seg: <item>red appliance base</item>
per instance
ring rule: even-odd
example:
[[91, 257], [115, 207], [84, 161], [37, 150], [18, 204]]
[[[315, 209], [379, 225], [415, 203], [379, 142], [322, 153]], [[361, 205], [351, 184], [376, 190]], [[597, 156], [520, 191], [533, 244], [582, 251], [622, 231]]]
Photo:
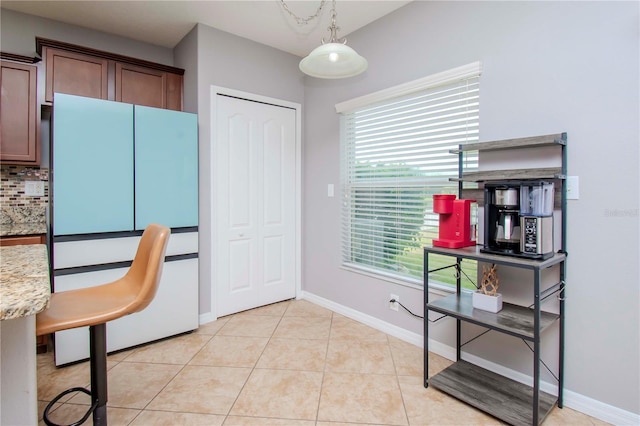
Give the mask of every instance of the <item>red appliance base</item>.
[[475, 246], [477, 241], [467, 241], [447, 240], [435, 239], [432, 243], [434, 247], [453, 248], [461, 248], [471, 246]]

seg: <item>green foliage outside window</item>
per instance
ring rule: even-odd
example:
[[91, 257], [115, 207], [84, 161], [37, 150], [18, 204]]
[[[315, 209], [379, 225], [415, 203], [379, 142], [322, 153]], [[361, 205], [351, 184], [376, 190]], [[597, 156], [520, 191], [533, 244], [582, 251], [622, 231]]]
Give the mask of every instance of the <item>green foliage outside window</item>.
[[[438, 216], [432, 212], [432, 198], [434, 194], [445, 193], [457, 193], [457, 188], [428, 187], [425, 183], [425, 172], [419, 168], [405, 164], [357, 162], [355, 172], [355, 177], [349, 189], [349, 196], [351, 204], [351, 262], [369, 266], [422, 280], [423, 276], [423, 247], [430, 244], [437, 235]], [[455, 269], [449, 268], [431, 276], [440, 283], [456, 285]], [[430, 256], [430, 270], [451, 264], [451, 258]], [[475, 279], [476, 262], [463, 262], [463, 270], [471, 279]], [[473, 289], [473, 284], [464, 277], [463, 286]]]

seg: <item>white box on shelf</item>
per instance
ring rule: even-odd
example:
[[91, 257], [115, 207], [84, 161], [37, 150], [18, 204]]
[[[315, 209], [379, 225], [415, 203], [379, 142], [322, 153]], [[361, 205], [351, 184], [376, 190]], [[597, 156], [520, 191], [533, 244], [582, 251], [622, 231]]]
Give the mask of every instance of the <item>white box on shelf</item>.
[[487, 295], [477, 291], [472, 294], [472, 305], [474, 308], [483, 310], [495, 313], [499, 312], [502, 308], [502, 296], [499, 292], [495, 295]]

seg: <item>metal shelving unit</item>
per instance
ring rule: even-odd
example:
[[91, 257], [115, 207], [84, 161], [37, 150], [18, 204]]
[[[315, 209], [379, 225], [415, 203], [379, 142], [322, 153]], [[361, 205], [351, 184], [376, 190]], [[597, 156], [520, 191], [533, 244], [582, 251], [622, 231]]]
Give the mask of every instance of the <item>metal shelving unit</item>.
[[[424, 387], [430, 385], [504, 421], [515, 425], [540, 424], [556, 403], [561, 408], [563, 401], [565, 276], [566, 272], [566, 147], [567, 137], [565, 132], [561, 134], [464, 145], [451, 152], [459, 155], [461, 165], [463, 152], [535, 148], [546, 146], [557, 146], [561, 148], [562, 167], [557, 169], [539, 169], [521, 170], [515, 175], [507, 171], [463, 173], [460, 167], [459, 191], [462, 195], [462, 181], [481, 182], [492, 180], [552, 178], [561, 181], [559, 198], [562, 214], [561, 247], [554, 256], [545, 260], [535, 260], [480, 252], [479, 247], [452, 249], [437, 247], [425, 247], [424, 252], [424, 342]], [[456, 293], [430, 303], [428, 290], [429, 274], [429, 258], [431, 254], [455, 257], [458, 269], [463, 258], [533, 271], [533, 287], [534, 303], [532, 307], [503, 303], [503, 309], [496, 314], [472, 308], [471, 293], [462, 291], [460, 278], [457, 279]], [[533, 345], [533, 386], [525, 385], [484, 369], [461, 359], [461, 322], [471, 323], [525, 340]], [[456, 319], [456, 363], [432, 377], [428, 377], [428, 316], [430, 310]], [[559, 328], [558, 397], [540, 391], [541, 334], [556, 323]], [[555, 266], [559, 267], [559, 281], [542, 291], [541, 277], [544, 270]], [[559, 295], [559, 314], [542, 311], [541, 305], [552, 295]]]

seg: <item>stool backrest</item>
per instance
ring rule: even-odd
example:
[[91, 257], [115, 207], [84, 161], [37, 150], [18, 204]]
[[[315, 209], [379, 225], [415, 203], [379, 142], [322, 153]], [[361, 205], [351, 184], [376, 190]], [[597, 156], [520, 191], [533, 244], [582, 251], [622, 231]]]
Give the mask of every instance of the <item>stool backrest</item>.
[[146, 308], [154, 298], [158, 288], [162, 273], [166, 250], [171, 232], [169, 227], [157, 224], [150, 224], [146, 228], [139, 243], [135, 257], [131, 266], [125, 277], [127, 282], [138, 287], [136, 290], [137, 295], [135, 300], [126, 308], [129, 313], [138, 312]]

